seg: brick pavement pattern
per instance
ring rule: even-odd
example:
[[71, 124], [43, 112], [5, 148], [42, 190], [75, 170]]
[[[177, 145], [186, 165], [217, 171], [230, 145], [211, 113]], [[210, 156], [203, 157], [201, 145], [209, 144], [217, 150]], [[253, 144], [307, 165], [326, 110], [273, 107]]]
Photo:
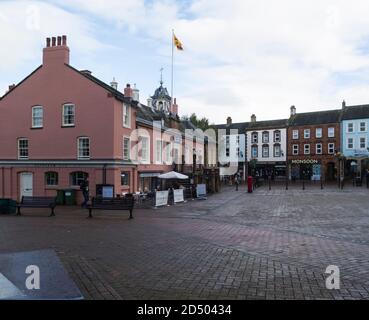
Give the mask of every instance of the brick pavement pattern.
[[[190, 201], [186, 203], [154, 210], [136, 210], [134, 220], [128, 220], [126, 213], [98, 212], [94, 219], [86, 219], [86, 212], [78, 208], [56, 208], [57, 217], [47, 219], [42, 211], [30, 209], [28, 214], [21, 217], [11, 216], [0, 216], [0, 253], [51, 248], [57, 252], [69, 273], [87, 299], [340, 299], [369, 299], [369, 191], [365, 188], [349, 188], [340, 191], [333, 185], [322, 190], [316, 185], [308, 185], [304, 191], [297, 185], [291, 185], [287, 191], [283, 186], [273, 186], [271, 190], [263, 187], [248, 195], [242, 188], [236, 193], [233, 188], [223, 188], [221, 193], [210, 197], [205, 201]], [[341, 290], [328, 290], [325, 286], [325, 270], [328, 265], [338, 265], [341, 275]]]

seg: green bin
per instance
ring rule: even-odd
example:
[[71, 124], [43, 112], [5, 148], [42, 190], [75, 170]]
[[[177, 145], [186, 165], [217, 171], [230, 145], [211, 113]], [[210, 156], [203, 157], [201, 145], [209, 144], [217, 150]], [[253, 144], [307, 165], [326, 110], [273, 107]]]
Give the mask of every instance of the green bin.
[[77, 193], [75, 189], [66, 189], [68, 190], [64, 190], [65, 201], [65, 205], [70, 206], [76, 205], [77, 203], [77, 198], [76, 200]]
[[57, 197], [56, 201], [57, 205], [64, 205], [65, 203], [65, 191], [63, 190], [57, 190]]
[[0, 214], [11, 214], [16, 213], [16, 201], [15, 201], [11, 199], [0, 199]]

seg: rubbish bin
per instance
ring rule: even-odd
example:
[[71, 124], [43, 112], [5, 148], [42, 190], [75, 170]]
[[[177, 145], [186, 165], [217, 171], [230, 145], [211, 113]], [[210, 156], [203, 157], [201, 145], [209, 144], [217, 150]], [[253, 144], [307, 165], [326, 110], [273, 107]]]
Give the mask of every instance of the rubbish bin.
[[65, 191], [63, 190], [57, 190], [57, 197], [56, 201], [57, 205], [65, 205]]
[[15, 201], [11, 199], [0, 199], [0, 214], [11, 214], [16, 213], [16, 201]]
[[76, 194], [77, 196], [76, 190], [74, 189], [66, 189], [68, 190], [64, 190], [65, 200], [65, 205], [70, 206], [76, 205], [77, 203]]

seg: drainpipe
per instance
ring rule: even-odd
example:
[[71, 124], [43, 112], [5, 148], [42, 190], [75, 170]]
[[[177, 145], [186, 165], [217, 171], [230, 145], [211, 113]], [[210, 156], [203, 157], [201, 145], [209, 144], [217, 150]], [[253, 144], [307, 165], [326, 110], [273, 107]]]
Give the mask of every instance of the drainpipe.
[[102, 182], [104, 186], [106, 183], [106, 179], [107, 181], [106, 177], [107, 173], [107, 166], [108, 165], [104, 164], [103, 169], [103, 175], [102, 179], [103, 180]]

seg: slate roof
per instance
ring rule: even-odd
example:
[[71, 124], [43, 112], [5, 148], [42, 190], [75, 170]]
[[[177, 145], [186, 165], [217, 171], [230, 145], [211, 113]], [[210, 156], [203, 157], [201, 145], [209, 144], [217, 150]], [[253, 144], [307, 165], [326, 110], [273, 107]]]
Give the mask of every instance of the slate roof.
[[354, 106], [348, 106], [343, 109], [342, 114], [342, 120], [348, 120], [361, 119], [365, 119], [369, 118], [369, 105], [358, 105]]
[[254, 130], [258, 130], [279, 128], [283, 128], [287, 126], [287, 119], [280, 119], [278, 120], [270, 120], [251, 122], [233, 123], [230, 125], [225, 124], [215, 125], [216, 130], [217, 129], [226, 129], [228, 133], [229, 131], [230, 130], [238, 130], [238, 132], [243, 133], [247, 131]]
[[288, 119], [288, 123], [290, 126], [294, 126], [315, 125], [322, 124], [339, 123], [341, 118], [341, 109], [336, 109], [338, 110], [333, 110], [321, 111], [302, 113], [298, 113], [294, 116], [291, 116], [289, 120]]

